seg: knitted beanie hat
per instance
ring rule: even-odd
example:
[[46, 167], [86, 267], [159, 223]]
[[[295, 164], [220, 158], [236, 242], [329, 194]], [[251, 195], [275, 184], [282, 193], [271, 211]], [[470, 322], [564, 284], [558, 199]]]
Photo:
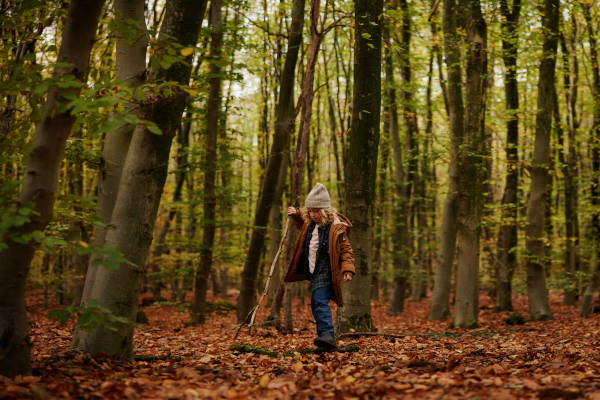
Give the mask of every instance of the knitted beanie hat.
[[321, 183], [317, 183], [309, 193], [306, 198], [305, 203], [306, 208], [331, 208], [330, 196], [325, 186]]

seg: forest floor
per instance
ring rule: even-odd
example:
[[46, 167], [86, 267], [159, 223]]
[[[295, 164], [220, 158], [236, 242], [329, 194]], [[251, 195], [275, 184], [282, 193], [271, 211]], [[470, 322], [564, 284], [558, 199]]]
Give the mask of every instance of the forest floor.
[[[246, 327], [234, 341], [236, 321], [234, 310], [212, 314], [203, 326], [187, 326], [188, 313], [173, 305], [151, 305], [144, 308], [150, 323], [137, 325], [134, 342], [135, 355], [164, 356], [162, 360], [119, 362], [98, 355], [94, 357], [69, 351], [73, 322], [63, 327], [48, 319], [39, 292], [28, 295], [32, 342], [32, 375], [9, 379], [0, 377], [0, 398], [157, 399], [252, 398], [316, 398], [495, 399], [600, 399], [600, 313], [581, 320], [575, 307], [562, 306], [559, 295], [551, 294], [551, 305], [555, 320], [509, 325], [505, 322], [509, 314], [493, 312], [491, 299], [482, 294], [480, 302], [480, 328], [470, 330], [450, 328], [448, 322], [427, 321], [428, 300], [407, 303], [405, 313], [396, 317], [387, 316], [387, 303], [374, 301], [372, 305], [373, 322], [380, 333], [408, 334], [402, 338], [364, 337], [339, 340], [339, 346], [358, 345], [359, 351], [312, 354], [304, 350], [313, 348], [315, 326], [308, 301], [295, 305], [294, 335], [283, 335], [271, 328], [257, 328], [250, 335]], [[234, 343], [249, 344], [277, 352], [276, 356], [240, 352], [230, 349]], [[526, 297], [516, 297], [515, 312], [527, 316]], [[264, 321], [268, 309], [261, 308], [257, 321]], [[227, 299], [233, 303], [235, 293]]]

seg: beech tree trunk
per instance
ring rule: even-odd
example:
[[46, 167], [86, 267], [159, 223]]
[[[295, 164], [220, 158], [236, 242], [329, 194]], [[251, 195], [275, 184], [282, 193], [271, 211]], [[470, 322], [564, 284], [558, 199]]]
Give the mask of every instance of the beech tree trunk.
[[[114, 0], [114, 10], [118, 26], [117, 31], [115, 77], [133, 90], [144, 82], [144, 74], [146, 70], [146, 57], [147, 37], [144, 12], [145, 0]], [[96, 230], [94, 241], [94, 246], [103, 246], [108, 229], [118, 191], [123, 166], [129, 147], [134, 126], [127, 124], [106, 135], [98, 178], [98, 200], [97, 209], [103, 225]], [[83, 306], [89, 296], [89, 292], [93, 286], [97, 270], [101, 268], [98, 264], [101, 255], [92, 255], [89, 262], [81, 302]], [[139, 104], [133, 102], [125, 105], [125, 109], [129, 114], [139, 114]], [[140, 35], [134, 38], [122, 32], [129, 32], [131, 21], [135, 21]]]
[[501, 0], [502, 22], [502, 52], [505, 69], [504, 79], [505, 85], [506, 110], [509, 115], [507, 122], [506, 159], [507, 171], [504, 191], [501, 204], [502, 220], [498, 235], [498, 246], [495, 264], [496, 285], [495, 292], [496, 311], [507, 311], [513, 309], [511, 298], [512, 293], [511, 284], [516, 262], [516, 254], [514, 250], [517, 245], [517, 220], [518, 214], [517, 197], [519, 170], [518, 163], [518, 141], [519, 137], [518, 126], [519, 120], [518, 116], [519, 102], [517, 74], [518, 28], [521, 6], [520, 0], [514, 0], [510, 12], [506, 0]]
[[434, 50], [431, 49], [429, 58], [428, 77], [427, 82], [425, 107], [426, 111], [425, 122], [425, 139], [418, 143], [420, 146], [418, 152], [419, 172], [416, 176], [415, 181], [415, 193], [414, 210], [417, 220], [417, 261], [413, 268], [413, 278], [412, 285], [411, 300], [416, 302], [426, 297], [427, 293], [427, 284], [428, 272], [427, 268], [428, 260], [428, 256], [426, 248], [426, 242], [429, 228], [427, 221], [427, 196], [426, 181], [428, 177], [428, 155], [427, 141], [432, 134], [433, 129], [432, 112], [432, 88], [433, 72]]
[[[564, 181], [566, 240], [566, 248], [564, 266], [566, 280], [563, 301], [564, 305], [574, 305], [579, 295], [580, 287], [576, 273], [580, 270], [579, 242], [578, 195], [578, 156], [576, 138], [579, 123], [576, 110], [577, 102], [579, 73], [576, 52], [574, 47], [575, 37], [565, 38], [568, 29], [564, 29], [560, 37], [563, 65], [563, 81], [565, 92], [565, 99], [567, 114], [567, 145], [562, 139], [563, 135], [558, 107], [558, 97], [554, 95], [554, 111], [555, 125], [560, 128], [556, 130], [562, 143], [559, 150], [559, 158], [563, 169]], [[570, 35], [577, 35], [573, 13], [570, 18], [573, 26]], [[568, 150], [565, 158], [565, 148]]]
[[592, 148], [592, 169], [594, 177], [591, 184], [591, 201], [593, 206], [594, 212], [592, 216], [592, 234], [594, 238], [595, 261], [592, 276], [587, 286], [582, 299], [580, 311], [581, 316], [587, 317], [592, 309], [592, 299], [600, 284], [600, 177], [600, 70], [596, 34], [598, 30], [593, 24], [591, 13], [591, 4], [581, 3], [586, 21], [590, 48], [590, 55], [593, 81], [592, 81], [593, 105], [593, 123], [591, 128]]
[[[459, 2], [460, 8], [464, 14], [467, 46], [464, 121], [464, 131], [462, 138], [458, 136], [454, 137], [454, 142], [457, 146], [459, 194], [457, 205], [457, 264], [455, 309], [454, 326], [470, 328], [478, 326], [479, 264], [481, 226], [484, 198], [484, 182], [487, 175], [486, 157], [488, 153], [485, 127], [485, 101], [487, 74], [487, 27], [482, 14], [479, 0], [468, 0]], [[452, 134], [461, 135], [460, 131]]]
[[383, 0], [355, 0], [354, 49], [354, 81], [351, 132], [348, 137], [348, 148], [344, 163], [345, 186], [344, 193], [344, 203], [347, 215], [353, 225], [351, 241], [354, 252], [356, 273], [352, 281], [341, 286], [345, 306], [337, 310], [336, 319], [338, 332], [346, 332], [352, 329], [359, 331], [370, 331], [374, 329], [370, 306], [371, 263], [373, 208], [374, 199], [376, 194], [375, 182], [378, 153], [381, 98], [382, 24]]
[[30, 217], [30, 221], [22, 226], [11, 228], [6, 236], [6, 248], [0, 252], [0, 338], [0, 374], [10, 376], [30, 373], [30, 343], [25, 303], [25, 286], [28, 272], [36, 245], [30, 240], [23, 242], [12, 241], [10, 237], [22, 237], [36, 231], [42, 231], [51, 219], [60, 165], [65, 145], [75, 119], [66, 106], [67, 100], [64, 96], [79, 96], [81, 88], [87, 75], [89, 57], [95, 38], [99, 18], [104, 0], [91, 0], [87, 1], [73, 0], [69, 6], [57, 62], [65, 64], [53, 71], [53, 78], [59, 80], [68, 75], [73, 75], [80, 86], [73, 88], [51, 87], [48, 93], [43, 116], [37, 126], [32, 142], [32, 149], [28, 157], [24, 181], [18, 203], [19, 207], [25, 207], [33, 209], [37, 214]]
[[[311, 21], [310, 28], [311, 34], [307, 54], [306, 69], [304, 75], [302, 92], [300, 97], [301, 111], [300, 129], [298, 134], [294, 160], [292, 167], [291, 186], [291, 199], [295, 206], [299, 206], [302, 189], [304, 166], [306, 162], [310, 128], [312, 113], [312, 107], [314, 96], [314, 81], [316, 64], [321, 43], [325, 33], [322, 29], [320, 32], [318, 24], [320, 9], [320, 0], [311, 0], [311, 8], [310, 15]], [[290, 249], [294, 246], [292, 241], [287, 248]]]
[[429, 315], [429, 319], [439, 320], [447, 318], [450, 314], [450, 306], [449, 302], [452, 270], [457, 234], [457, 223], [458, 191], [459, 187], [458, 176], [460, 172], [457, 167], [459, 161], [457, 152], [464, 129], [464, 117], [462, 87], [462, 67], [460, 50], [459, 46], [460, 38], [457, 34], [457, 23], [455, 14], [457, 6], [455, 0], [444, 1], [443, 18], [444, 49], [448, 74], [448, 112], [451, 141], [449, 168], [449, 186], [447, 195], [444, 203], [440, 236], [440, 244]]
[[[440, 256], [440, 260], [436, 273], [436, 277], [430, 312], [430, 319], [444, 319], [449, 313], [448, 299], [449, 295], [451, 269], [455, 243], [457, 248], [456, 301], [454, 324], [461, 327], [473, 327], [478, 325], [478, 281], [480, 228], [483, 205], [483, 185], [486, 174], [485, 156], [486, 146], [484, 123], [487, 62], [487, 38], [486, 27], [478, 0], [444, 1], [443, 23], [444, 43], [448, 73], [448, 89], [451, 142], [451, 156], [449, 170], [450, 185], [444, 208]], [[466, 62], [465, 92], [463, 95], [462, 72], [460, 50], [464, 39], [467, 49]], [[465, 29], [466, 35], [459, 34], [459, 29]], [[460, 20], [457, 13], [460, 8], [462, 14]], [[466, 103], [463, 107], [463, 97]]]
[[[144, 126], [136, 127], [124, 165], [118, 193], [111, 219], [114, 228], [107, 232], [105, 242], [115, 245], [128, 261], [121, 264], [118, 270], [98, 269], [89, 297], [114, 314], [135, 321], [138, 301], [148, 251], [150, 246], [159, 203], [167, 173], [171, 141], [180, 123], [187, 96], [184, 91], [179, 90], [142, 105], [143, 119], [154, 121], [162, 131], [161, 135], [154, 134]], [[172, 0], [166, 3], [165, 15], [159, 38], [164, 40], [168, 37], [184, 46], [195, 46], [206, 5], [206, 1], [184, 0]], [[103, 353], [122, 360], [128, 360], [132, 357], [133, 323], [118, 325], [113, 332], [102, 325], [91, 331], [78, 331], [73, 340], [73, 347], [91, 353]], [[181, 85], [188, 85], [191, 73], [191, 55], [185, 64], [176, 62], [167, 69], [158, 68], [149, 74], [150, 82], [173, 81]]]
[[535, 141], [531, 171], [531, 186], [527, 209], [526, 245], [527, 255], [527, 284], [529, 311], [532, 320], [543, 320], [553, 318], [549, 307], [546, 280], [545, 262], [546, 254], [544, 242], [545, 210], [547, 206], [548, 186], [550, 179], [549, 169], [550, 165], [550, 138], [552, 121], [553, 99], [558, 32], [559, 0], [545, 0], [542, 21], [544, 38], [542, 58], [539, 69], [538, 94]]
[[[397, 315], [402, 312], [408, 281], [408, 276], [410, 265], [407, 259], [409, 255], [405, 246], [406, 240], [408, 220], [407, 215], [408, 202], [406, 196], [406, 190], [405, 175], [402, 160], [402, 150], [399, 135], [399, 126], [394, 73], [393, 56], [390, 50], [391, 42], [386, 47], [384, 53], [384, 65], [386, 78], [385, 85], [388, 100], [389, 120], [389, 133], [393, 156], [394, 186], [397, 212], [393, 213], [392, 248], [392, 258], [394, 269], [394, 283], [388, 311], [389, 315]], [[389, 35], [386, 27], [383, 34], [385, 42], [389, 42]]]
[[211, 272], [213, 257], [213, 250], [216, 227], [216, 197], [215, 192], [217, 161], [217, 141], [222, 99], [221, 87], [222, 83], [221, 68], [219, 64], [221, 60], [223, 34], [221, 18], [222, 8], [222, 0], [211, 0], [210, 14], [211, 42], [209, 65], [210, 78], [207, 105], [207, 131], [204, 180], [204, 197], [203, 201], [204, 211], [203, 218], [204, 222], [202, 247], [200, 253], [200, 259], [195, 280], [194, 298], [192, 303], [191, 318], [193, 323], [203, 323], [206, 317], [206, 294], [208, 287], [208, 279]]
[[242, 282], [237, 307], [237, 314], [238, 322], [245, 321], [255, 302], [256, 282], [259, 263], [265, 240], [266, 227], [271, 206], [276, 199], [281, 197], [281, 188], [277, 188], [277, 181], [283, 158], [288, 157], [290, 137], [294, 127], [295, 118], [293, 106], [293, 91], [295, 80], [295, 70], [299, 51], [302, 41], [302, 29], [304, 18], [305, 0], [294, 0], [292, 12], [292, 20], [289, 35], [288, 48], [280, 82], [281, 82], [273, 142], [261, 186], [254, 218], [249, 248], [242, 274]]
[[410, 11], [406, 0], [400, 0], [401, 18], [401, 34], [399, 56], [402, 85], [402, 109], [406, 132], [406, 140], [408, 147], [406, 152], [407, 168], [405, 177], [402, 170], [402, 157], [398, 135], [392, 128], [392, 143], [394, 151], [396, 187], [399, 204], [398, 218], [394, 227], [396, 237], [400, 240], [399, 249], [394, 251], [395, 269], [394, 288], [389, 310], [390, 315], [397, 315], [403, 311], [410, 280], [410, 275], [412, 247], [412, 237], [410, 229], [412, 188], [416, 177], [418, 165], [417, 160], [416, 138], [418, 131], [416, 112], [413, 102], [412, 87], [412, 79], [410, 55], [411, 25]]

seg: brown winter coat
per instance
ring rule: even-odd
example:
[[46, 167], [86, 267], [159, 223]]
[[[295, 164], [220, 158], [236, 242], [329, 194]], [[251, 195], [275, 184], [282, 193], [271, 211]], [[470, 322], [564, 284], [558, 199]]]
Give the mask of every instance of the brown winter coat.
[[[333, 287], [333, 300], [339, 307], [343, 306], [341, 284], [344, 272], [350, 272], [355, 275], [354, 258], [353, 251], [348, 238], [352, 225], [346, 217], [338, 213], [331, 226], [329, 233], [329, 253]], [[303, 244], [307, 234], [310, 223], [310, 219], [304, 219], [300, 213], [291, 216], [297, 226], [300, 230], [300, 234], [297, 240], [293, 257], [284, 280], [288, 282], [302, 281], [307, 279], [303, 271], [298, 271], [299, 264], [304, 252]]]

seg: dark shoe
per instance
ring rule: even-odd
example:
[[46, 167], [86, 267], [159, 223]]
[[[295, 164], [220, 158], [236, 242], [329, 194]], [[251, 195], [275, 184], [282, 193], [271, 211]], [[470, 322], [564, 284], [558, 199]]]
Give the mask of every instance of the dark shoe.
[[332, 350], [336, 348], [336, 342], [334, 337], [333, 334], [329, 333], [325, 333], [314, 340], [314, 343], [317, 347], [322, 348], [329, 350]]

